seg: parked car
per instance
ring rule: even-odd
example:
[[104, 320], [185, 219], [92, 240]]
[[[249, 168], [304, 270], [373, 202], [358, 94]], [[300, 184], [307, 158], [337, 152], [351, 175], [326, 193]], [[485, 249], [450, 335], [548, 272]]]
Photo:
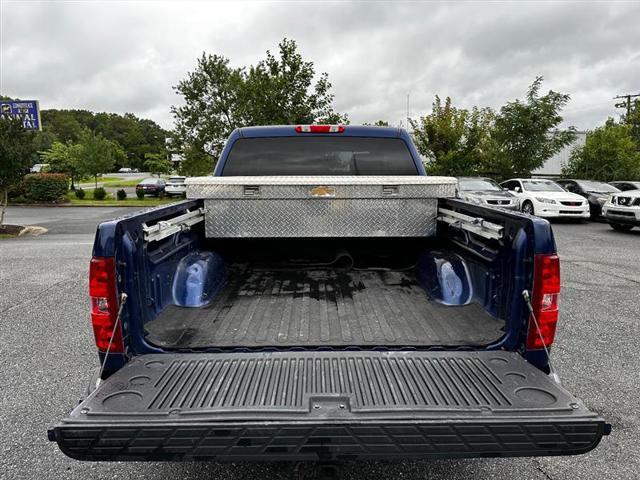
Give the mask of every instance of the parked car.
[[186, 196], [186, 185], [185, 183], [186, 177], [182, 176], [174, 176], [169, 178], [165, 186], [165, 192], [167, 196]]
[[603, 206], [602, 212], [605, 219], [613, 229], [620, 231], [628, 231], [635, 227], [640, 226], [640, 189], [636, 189], [612, 194]]
[[160, 178], [146, 178], [139, 183], [136, 187], [136, 191], [142, 190], [145, 195], [150, 195], [159, 196], [164, 193], [165, 189], [166, 181]]
[[513, 195], [499, 186], [495, 181], [489, 178], [479, 177], [458, 177], [458, 197], [473, 203], [499, 207], [511, 210], [517, 210], [519, 206], [517, 198]]
[[399, 128], [308, 125], [241, 128], [231, 133], [213, 176], [188, 179], [189, 200], [102, 223], [97, 229], [89, 275], [90, 315], [101, 366], [93, 392], [47, 433], [69, 457], [84, 460], [336, 461], [350, 459], [538, 456], [583, 454], [595, 448], [612, 427], [562, 386], [550, 365], [549, 348], [553, 344], [559, 315], [560, 263], [550, 225], [546, 220], [455, 199], [455, 179], [427, 175], [409, 133]]
[[38, 164], [34, 164], [30, 169], [30, 173], [44, 173], [48, 170], [49, 164], [37, 163]]
[[589, 207], [587, 202], [579, 195], [565, 191], [561, 186], [552, 180], [544, 179], [511, 179], [499, 184], [518, 198], [521, 211], [529, 214], [547, 218], [570, 218], [585, 219], [589, 218]]
[[617, 188], [621, 191], [636, 190], [640, 190], [640, 181], [612, 181], [614, 182], [609, 182], [609, 184]]
[[599, 219], [602, 215], [602, 206], [608, 199], [611, 194], [621, 191], [617, 188], [604, 182], [588, 180], [561, 179], [556, 182], [568, 191], [579, 195], [587, 199], [589, 205], [590, 215], [591, 219]]
[[132, 173], [133, 171], [132, 169], [127, 167], [123, 167], [118, 170], [118, 173]]

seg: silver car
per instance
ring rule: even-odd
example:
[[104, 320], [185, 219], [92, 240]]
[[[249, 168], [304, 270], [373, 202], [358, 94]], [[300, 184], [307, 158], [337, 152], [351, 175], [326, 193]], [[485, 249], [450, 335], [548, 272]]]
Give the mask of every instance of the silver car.
[[489, 178], [479, 177], [458, 177], [458, 197], [469, 202], [479, 204], [503, 208], [511, 210], [516, 210], [519, 208], [518, 199], [508, 192], [503, 190], [495, 181]]
[[612, 194], [603, 206], [602, 211], [605, 218], [612, 228], [619, 231], [628, 231], [635, 227], [640, 227], [640, 190], [629, 190]]

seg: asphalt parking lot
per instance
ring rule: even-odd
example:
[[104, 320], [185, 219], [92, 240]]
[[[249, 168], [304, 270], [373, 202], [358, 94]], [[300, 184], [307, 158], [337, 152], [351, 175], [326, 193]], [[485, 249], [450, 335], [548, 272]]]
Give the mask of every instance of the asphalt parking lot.
[[[88, 265], [96, 223], [127, 212], [119, 208], [9, 208], [6, 222], [45, 226], [50, 232], [38, 238], [0, 239], [0, 479], [42, 478], [75, 479], [133, 478], [138, 479], [243, 479], [310, 478], [314, 467], [273, 464], [119, 463], [77, 462], [66, 457], [47, 439], [46, 430], [69, 411], [82, 396], [97, 362], [88, 315], [87, 287]], [[637, 479], [640, 475], [640, 271], [640, 228], [628, 233], [615, 232], [605, 223], [571, 224], [553, 224], [562, 261], [562, 312], [553, 358], [565, 387], [613, 424], [613, 433], [595, 450], [583, 456], [512, 459], [483, 459], [384, 463], [374, 462], [345, 464], [341, 469], [342, 478], [463, 479]]]

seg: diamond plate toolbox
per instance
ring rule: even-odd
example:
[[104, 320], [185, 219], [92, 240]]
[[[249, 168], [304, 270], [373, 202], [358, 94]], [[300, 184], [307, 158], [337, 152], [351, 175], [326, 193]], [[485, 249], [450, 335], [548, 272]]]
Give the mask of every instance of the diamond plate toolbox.
[[256, 177], [199, 177], [187, 179], [187, 197], [191, 199], [204, 199], [206, 236], [211, 238], [218, 237], [234, 238], [247, 237], [394, 237], [427, 236], [435, 234], [438, 198], [455, 196], [456, 179], [449, 177], [404, 176], [282, 176]]

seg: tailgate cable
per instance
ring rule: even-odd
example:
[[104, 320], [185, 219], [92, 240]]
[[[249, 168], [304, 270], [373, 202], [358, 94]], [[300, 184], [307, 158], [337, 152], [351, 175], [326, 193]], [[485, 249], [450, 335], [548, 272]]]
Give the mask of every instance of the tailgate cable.
[[109, 342], [106, 350], [104, 356], [98, 375], [96, 383], [96, 389], [102, 382], [102, 376], [108, 357], [117, 328], [120, 322], [121, 315], [125, 304], [128, 297], [126, 293], [122, 292], [120, 296], [120, 303], [117, 314], [116, 318]]
[[529, 292], [526, 289], [521, 292], [533, 320], [539, 337], [548, 360], [549, 370], [549, 375], [551, 379], [560, 385], [561, 383], [560, 378], [552, 363], [549, 350], [544, 339], [542, 334], [536, 317], [532, 306]]

